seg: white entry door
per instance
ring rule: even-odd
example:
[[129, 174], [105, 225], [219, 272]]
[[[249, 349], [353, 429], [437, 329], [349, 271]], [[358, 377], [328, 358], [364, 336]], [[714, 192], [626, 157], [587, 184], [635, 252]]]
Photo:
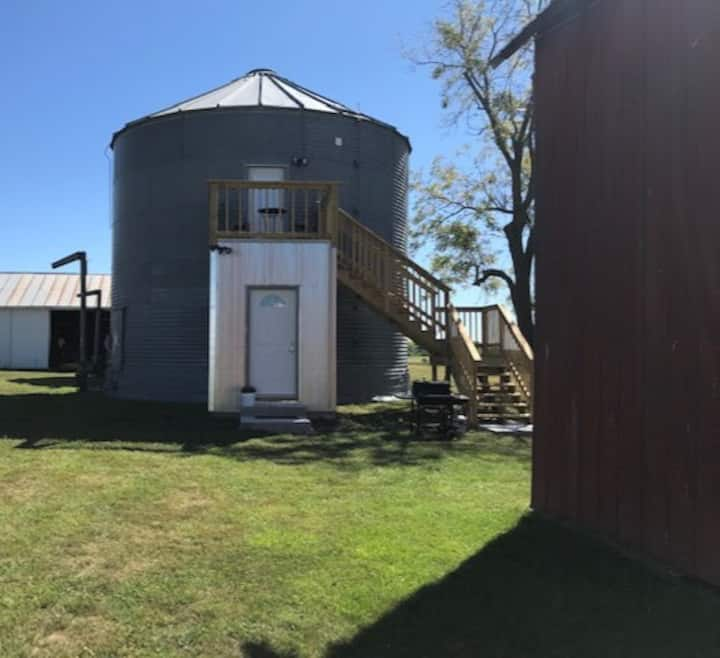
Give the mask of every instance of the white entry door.
[[[285, 204], [285, 196], [282, 189], [264, 189], [262, 190], [251, 190], [249, 197], [249, 212], [250, 228], [251, 232], [268, 233], [281, 232], [286, 231], [287, 215]], [[273, 182], [280, 182], [285, 180], [285, 167], [258, 166], [249, 168], [248, 177], [250, 181]]]
[[251, 288], [249, 293], [248, 352], [248, 383], [256, 388], [258, 396], [280, 399], [297, 399], [298, 391], [297, 342], [298, 336], [297, 317], [297, 288]]

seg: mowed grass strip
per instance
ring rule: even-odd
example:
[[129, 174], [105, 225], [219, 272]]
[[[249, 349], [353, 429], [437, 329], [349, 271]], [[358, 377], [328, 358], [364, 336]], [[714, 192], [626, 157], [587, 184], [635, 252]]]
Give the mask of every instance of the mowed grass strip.
[[[0, 656], [245, 656], [249, 658], [443, 656], [712, 656], [718, 645], [718, 596], [701, 588], [658, 576], [588, 540], [527, 516], [531, 452], [528, 440], [471, 433], [454, 442], [411, 440], [404, 405], [343, 407], [338, 423], [311, 437], [240, 435], [233, 419], [212, 419], [199, 407], [110, 400], [99, 394], [77, 395], [70, 377], [52, 374], [0, 372], [0, 550]], [[636, 651], [622, 653], [623, 641]]]

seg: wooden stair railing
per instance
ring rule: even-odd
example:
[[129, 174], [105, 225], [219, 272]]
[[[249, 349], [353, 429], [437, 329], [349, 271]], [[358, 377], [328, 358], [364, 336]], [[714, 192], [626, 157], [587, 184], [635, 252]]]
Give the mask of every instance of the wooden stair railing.
[[404, 333], [433, 354], [447, 358], [458, 390], [468, 397], [468, 422], [471, 427], [477, 426], [478, 396], [478, 366], [481, 361], [479, 352], [458, 314], [449, 303], [450, 288], [343, 210], [339, 208], [333, 241], [338, 253], [338, 276], [341, 282], [362, 297], [364, 301], [398, 326]]
[[358, 294], [371, 306], [383, 315], [398, 324], [407, 335], [432, 353], [447, 354], [449, 287], [343, 210], [339, 209], [331, 238], [337, 250], [338, 266], [338, 275], [342, 283]]
[[473, 428], [478, 424], [478, 368], [481, 363], [480, 354], [465, 326], [461, 320], [457, 310], [450, 306], [449, 311], [450, 318], [449, 345], [450, 350], [449, 359], [452, 374], [456, 385], [460, 393], [468, 397], [468, 425]]
[[490, 364], [504, 364], [511, 373], [519, 390], [529, 407], [532, 407], [534, 360], [533, 351], [506, 309], [500, 304], [481, 307], [460, 307], [456, 309], [461, 320], [466, 327], [471, 338], [477, 347], [483, 362]]
[[337, 215], [338, 183], [322, 181], [260, 181], [238, 180], [210, 180], [208, 184], [209, 202], [209, 239], [211, 246], [223, 239], [269, 239], [283, 237], [298, 239], [328, 239], [334, 231], [334, 222]]
[[500, 318], [500, 343], [503, 356], [519, 387], [527, 401], [530, 413], [532, 416], [534, 377], [534, 355], [532, 349], [517, 325], [513, 321], [505, 307], [497, 304], [496, 308]]

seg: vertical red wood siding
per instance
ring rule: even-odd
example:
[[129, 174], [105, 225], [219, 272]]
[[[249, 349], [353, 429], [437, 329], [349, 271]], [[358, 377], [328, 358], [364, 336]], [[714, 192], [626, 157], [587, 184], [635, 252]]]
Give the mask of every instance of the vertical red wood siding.
[[578, 17], [537, 37], [536, 99], [538, 132], [536, 422], [534, 453], [533, 507], [541, 511], [571, 521], [720, 586], [720, 2], [713, 0], [603, 0], [583, 11]]

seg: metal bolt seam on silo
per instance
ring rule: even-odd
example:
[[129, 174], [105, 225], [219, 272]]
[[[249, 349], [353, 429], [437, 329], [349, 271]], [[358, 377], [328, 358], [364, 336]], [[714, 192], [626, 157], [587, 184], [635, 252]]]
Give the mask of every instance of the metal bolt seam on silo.
[[[295, 84], [270, 71], [261, 68], [216, 89], [130, 123], [113, 136], [113, 323], [122, 327], [122, 366], [113, 374], [118, 397], [205, 402], [207, 398], [208, 348], [209, 262], [207, 235], [207, 179], [246, 179], [251, 165], [277, 165], [287, 167], [288, 180], [341, 180], [340, 206], [400, 249], [406, 249], [409, 140], [396, 129]], [[351, 293], [338, 285], [337, 369], [339, 402], [362, 402], [377, 394], [391, 394], [407, 389], [407, 347], [405, 337]]]

